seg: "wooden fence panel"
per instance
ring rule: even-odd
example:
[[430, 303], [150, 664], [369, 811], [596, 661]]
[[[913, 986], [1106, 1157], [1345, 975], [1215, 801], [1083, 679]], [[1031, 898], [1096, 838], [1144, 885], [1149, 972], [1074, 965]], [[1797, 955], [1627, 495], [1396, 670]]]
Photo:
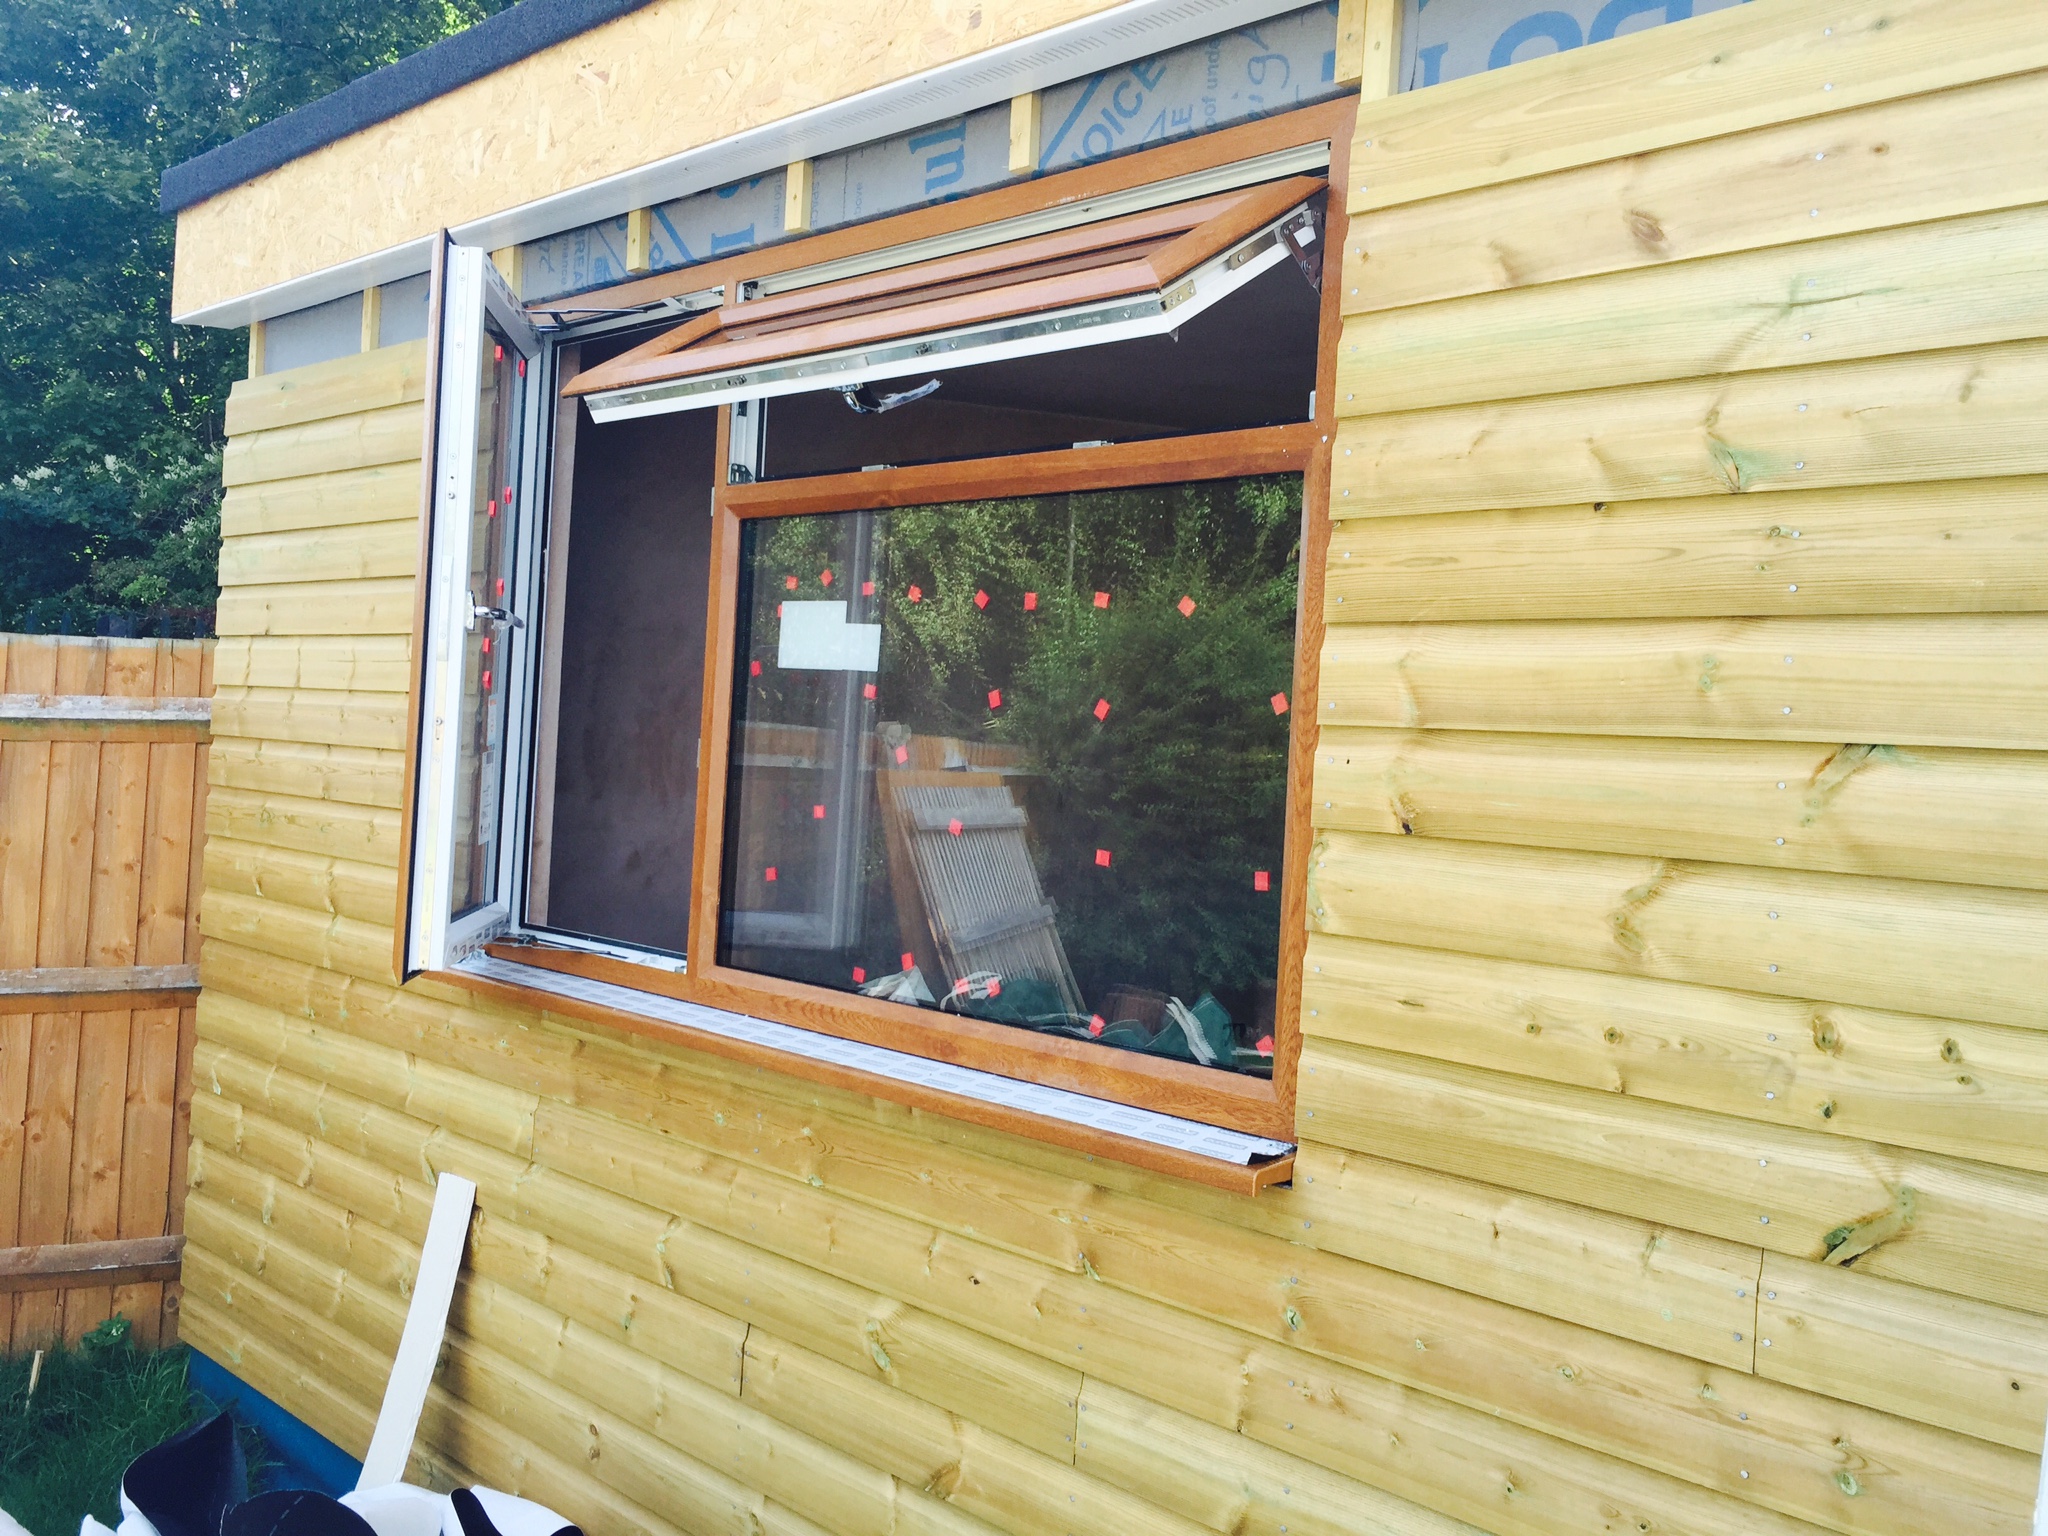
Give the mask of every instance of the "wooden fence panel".
[[139, 1342], [152, 1345], [175, 1338], [186, 1133], [197, 991], [197, 865], [204, 815], [212, 642], [0, 635], [0, 1346], [18, 1350], [81, 1336], [113, 1314], [129, 1318]]

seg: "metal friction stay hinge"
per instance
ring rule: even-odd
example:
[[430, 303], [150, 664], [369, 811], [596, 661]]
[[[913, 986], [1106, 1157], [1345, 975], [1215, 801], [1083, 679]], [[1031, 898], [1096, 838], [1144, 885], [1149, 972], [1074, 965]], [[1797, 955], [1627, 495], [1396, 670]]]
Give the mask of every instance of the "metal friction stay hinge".
[[1278, 226], [1275, 232], [1286, 248], [1305, 279], [1315, 291], [1320, 292], [1322, 277], [1322, 258], [1319, 249], [1322, 233], [1318, 204], [1311, 202], [1298, 209]]

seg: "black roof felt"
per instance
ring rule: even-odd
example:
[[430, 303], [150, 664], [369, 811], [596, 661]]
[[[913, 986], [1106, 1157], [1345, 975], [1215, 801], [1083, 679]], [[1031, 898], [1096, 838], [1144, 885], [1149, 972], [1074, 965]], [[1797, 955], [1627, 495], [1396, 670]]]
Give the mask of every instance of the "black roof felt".
[[168, 214], [177, 212], [348, 135], [388, 119], [544, 49], [649, 4], [652, 0], [524, 0], [460, 33], [361, 78], [344, 87], [164, 172], [160, 185], [160, 210]]

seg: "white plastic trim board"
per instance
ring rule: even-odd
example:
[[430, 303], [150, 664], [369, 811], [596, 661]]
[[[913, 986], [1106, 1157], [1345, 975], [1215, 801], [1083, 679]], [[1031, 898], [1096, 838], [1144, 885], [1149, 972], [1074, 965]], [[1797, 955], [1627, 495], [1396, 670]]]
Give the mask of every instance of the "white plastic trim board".
[[404, 1329], [357, 1486], [360, 1491], [402, 1482], [438, 1360], [478, 1187], [466, 1178], [441, 1172]]

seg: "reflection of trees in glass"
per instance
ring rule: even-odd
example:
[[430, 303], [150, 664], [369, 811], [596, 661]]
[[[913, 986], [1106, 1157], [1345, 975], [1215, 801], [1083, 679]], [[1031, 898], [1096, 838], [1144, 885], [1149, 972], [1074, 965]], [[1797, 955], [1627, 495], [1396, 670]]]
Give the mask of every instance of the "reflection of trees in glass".
[[[1276, 477], [919, 507], [886, 514], [877, 589], [886, 600], [881, 714], [921, 733], [981, 737], [1027, 747], [1037, 772], [1024, 788], [1046, 892], [1060, 906], [1062, 937], [1084, 990], [1094, 996], [1117, 982], [1152, 987], [1188, 999], [1215, 988], [1240, 1019], [1249, 1019], [1248, 988], [1276, 969], [1279, 882], [1257, 893], [1252, 871], [1277, 868], [1284, 828], [1288, 728], [1269, 700], [1292, 686], [1301, 479]], [[784, 565], [816, 548], [793, 534]], [[1106, 722], [1093, 713], [1098, 698], [1111, 703]], [[1108, 870], [1096, 866], [1095, 849], [1111, 851]], [[1002, 707], [989, 708], [989, 689], [1002, 690]]]

